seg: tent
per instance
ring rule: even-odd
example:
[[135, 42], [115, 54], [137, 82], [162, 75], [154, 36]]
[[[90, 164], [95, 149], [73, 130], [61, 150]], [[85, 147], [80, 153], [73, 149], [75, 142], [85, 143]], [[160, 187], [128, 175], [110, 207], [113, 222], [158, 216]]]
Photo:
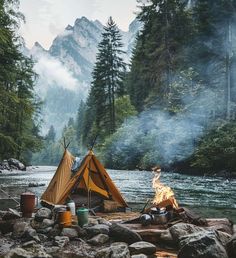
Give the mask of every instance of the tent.
[[52, 179], [47, 188], [43, 194], [41, 198], [42, 203], [53, 205], [60, 204], [64, 204], [69, 197], [71, 197], [72, 193], [79, 192], [87, 193], [87, 196], [92, 195], [96, 195], [100, 196], [104, 200], [110, 200], [116, 202], [118, 207], [129, 207], [125, 201], [103, 166], [99, 161], [91, 150], [88, 153], [84, 158], [74, 176], [71, 171], [71, 168], [75, 159], [71, 153], [66, 149], [65, 150], [63, 156], [59, 165]]

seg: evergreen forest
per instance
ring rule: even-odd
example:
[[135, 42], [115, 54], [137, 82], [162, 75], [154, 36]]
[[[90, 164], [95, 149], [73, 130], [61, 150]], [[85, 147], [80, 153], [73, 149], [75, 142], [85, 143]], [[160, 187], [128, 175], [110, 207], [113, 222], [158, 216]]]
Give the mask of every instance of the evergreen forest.
[[39, 98], [35, 95], [34, 88], [34, 83], [37, 76], [33, 70], [33, 63], [31, 59], [23, 55], [21, 49], [22, 43], [22, 39], [19, 35], [18, 30], [20, 24], [24, 19], [23, 15], [18, 11], [19, 1], [15, 0], [1, 0], [0, 3], [0, 160], [6, 159], [12, 157], [18, 158], [26, 162], [30, 162], [33, 153], [40, 150], [42, 146], [42, 138], [40, 135], [40, 108], [41, 104]]

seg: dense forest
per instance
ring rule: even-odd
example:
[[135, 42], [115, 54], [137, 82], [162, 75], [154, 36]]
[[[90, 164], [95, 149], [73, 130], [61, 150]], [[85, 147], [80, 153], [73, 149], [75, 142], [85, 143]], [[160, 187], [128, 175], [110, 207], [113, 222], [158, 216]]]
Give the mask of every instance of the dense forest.
[[39, 150], [41, 146], [41, 137], [39, 136], [40, 126], [40, 101], [34, 92], [34, 84], [36, 77], [36, 75], [33, 70], [33, 63], [31, 59], [23, 55], [21, 51], [22, 41], [18, 34], [18, 30], [20, 23], [24, 18], [22, 14], [18, 12], [19, 1], [15, 0], [1, 0], [0, 3], [0, 160], [12, 157], [18, 158], [27, 162], [31, 160], [32, 153]]
[[[197, 174], [220, 174], [235, 175], [236, 133], [236, 60], [235, 54], [236, 24], [236, 0], [217, 0], [213, 1], [203, 0], [190, 1], [176, 0], [149, 0], [145, 2], [137, 0], [140, 10], [136, 18], [144, 24], [137, 37], [130, 65], [124, 62], [124, 57], [122, 38], [114, 20], [110, 17], [104, 29], [93, 69], [90, 91], [86, 101], [79, 102], [76, 118], [70, 118], [61, 135], [56, 137], [56, 131], [52, 125], [46, 136], [42, 139], [42, 150], [33, 156], [32, 163], [57, 165], [63, 150], [63, 139], [70, 143], [71, 152], [79, 156], [84, 155], [96, 137], [95, 151], [107, 167], [121, 169], [148, 169], [158, 164], [165, 168]], [[6, 1], [1, 1], [0, 56], [1, 95], [0, 136], [0, 157], [13, 156], [29, 160], [31, 153], [39, 149], [41, 142], [39, 135], [39, 112], [40, 104], [33, 90], [35, 75], [32, 69], [32, 61], [22, 55], [19, 49], [20, 40], [16, 33], [19, 22], [17, 10], [6, 8]], [[10, 1], [15, 7], [18, 1]]]

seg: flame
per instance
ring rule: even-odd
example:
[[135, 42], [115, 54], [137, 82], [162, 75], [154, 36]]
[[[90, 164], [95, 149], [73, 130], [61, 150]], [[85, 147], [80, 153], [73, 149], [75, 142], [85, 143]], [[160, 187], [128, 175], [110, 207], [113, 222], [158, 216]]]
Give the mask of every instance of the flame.
[[161, 174], [160, 170], [159, 173], [155, 173], [154, 177], [152, 181], [152, 187], [154, 188], [155, 192], [155, 196], [153, 200], [153, 204], [157, 205], [159, 208], [164, 207], [168, 206], [166, 205], [171, 205], [176, 209], [178, 208], [178, 204], [174, 196], [174, 192], [173, 191], [170, 187], [165, 185], [161, 183], [159, 179], [161, 175]]

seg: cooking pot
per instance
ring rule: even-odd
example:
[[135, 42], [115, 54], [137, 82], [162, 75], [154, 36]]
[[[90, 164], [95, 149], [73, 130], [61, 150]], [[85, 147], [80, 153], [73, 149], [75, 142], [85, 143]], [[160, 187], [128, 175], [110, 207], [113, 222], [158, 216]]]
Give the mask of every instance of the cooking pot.
[[168, 221], [168, 212], [165, 211], [165, 212], [157, 214], [152, 214], [152, 224], [166, 224]]

